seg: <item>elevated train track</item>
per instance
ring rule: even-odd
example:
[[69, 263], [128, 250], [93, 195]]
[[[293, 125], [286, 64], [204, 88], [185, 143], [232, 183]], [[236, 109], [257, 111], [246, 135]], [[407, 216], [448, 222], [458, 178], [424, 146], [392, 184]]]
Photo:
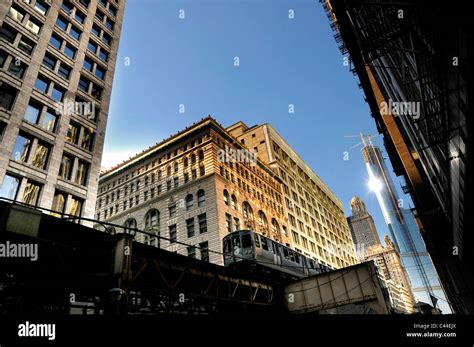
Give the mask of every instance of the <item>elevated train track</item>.
[[[29, 258], [0, 257], [0, 312], [5, 315], [28, 312], [45, 312], [61, 314], [161, 314], [165, 313], [180, 314], [213, 314], [248, 311], [261, 312], [273, 312], [279, 309], [281, 288], [276, 281], [191, 258], [133, 241], [134, 235], [115, 226], [115, 233], [96, 230], [68, 220], [71, 216], [54, 217], [49, 214], [15, 203], [0, 201], [0, 244], [38, 244], [37, 260], [32, 262]], [[105, 223], [104, 230], [111, 230]]]

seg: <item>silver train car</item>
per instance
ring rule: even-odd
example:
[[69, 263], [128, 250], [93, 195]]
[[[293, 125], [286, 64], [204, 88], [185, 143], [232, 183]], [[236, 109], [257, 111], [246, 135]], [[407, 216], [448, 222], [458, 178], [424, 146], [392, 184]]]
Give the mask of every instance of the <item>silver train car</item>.
[[284, 273], [292, 277], [301, 278], [331, 271], [331, 268], [317, 262], [279, 243], [251, 230], [239, 230], [228, 234], [223, 238], [224, 260], [224, 265], [228, 267], [237, 267], [243, 264], [247, 265], [252, 264], [275, 271]]

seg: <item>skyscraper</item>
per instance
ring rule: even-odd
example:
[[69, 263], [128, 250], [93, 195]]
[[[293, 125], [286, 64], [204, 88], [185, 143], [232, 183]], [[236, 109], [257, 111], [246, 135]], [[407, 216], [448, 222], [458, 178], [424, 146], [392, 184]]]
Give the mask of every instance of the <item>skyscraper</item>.
[[347, 218], [349, 227], [356, 250], [359, 256], [367, 251], [369, 248], [380, 245], [380, 240], [372, 217], [368, 212], [363, 201], [358, 197], [354, 196], [352, 199], [350, 205], [352, 215]]
[[63, 213], [92, 218], [94, 212], [99, 173], [114, 73], [125, 4], [126, 0], [25, 0], [25, 1], [0, 1], [0, 196]]
[[398, 196], [379, 148], [373, 145], [369, 137], [368, 141], [363, 137], [364, 146], [361, 150], [369, 176], [369, 186], [375, 193], [391, 237], [401, 258], [402, 263], [408, 275], [415, 300], [438, 306], [445, 313], [451, 313], [450, 307], [446, 300], [444, 292], [441, 286], [435, 269], [422, 239], [412, 211], [403, 207], [404, 203]]

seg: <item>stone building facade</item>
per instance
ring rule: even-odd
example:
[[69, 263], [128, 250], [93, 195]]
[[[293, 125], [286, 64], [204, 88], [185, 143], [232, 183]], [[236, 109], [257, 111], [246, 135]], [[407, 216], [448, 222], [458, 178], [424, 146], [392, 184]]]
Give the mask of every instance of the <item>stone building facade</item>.
[[269, 167], [233, 137], [212, 118], [208, 117], [150, 148], [103, 174], [100, 178], [96, 220], [145, 231], [163, 238], [137, 233], [137, 240], [183, 254], [219, 264], [223, 264], [222, 247], [222, 238], [231, 231], [243, 229], [252, 229], [291, 247], [291, 239], [288, 234], [288, 223], [283, 204], [281, 180]]
[[0, 2], [0, 196], [6, 198], [72, 215], [93, 218], [94, 214], [101, 160], [109, 106], [125, 4], [126, 0], [27, 0], [19, 1], [8, 0]]

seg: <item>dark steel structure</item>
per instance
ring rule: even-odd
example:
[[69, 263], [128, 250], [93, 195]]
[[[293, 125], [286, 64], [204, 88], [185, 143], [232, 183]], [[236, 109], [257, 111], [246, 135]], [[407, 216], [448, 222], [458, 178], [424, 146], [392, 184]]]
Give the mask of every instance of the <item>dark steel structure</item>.
[[77, 217], [64, 215], [58, 218], [20, 204], [0, 201], [0, 243], [4, 245], [8, 242], [17, 244], [38, 244], [37, 262], [24, 258], [0, 257], [0, 315], [11, 315], [17, 313], [55, 313], [59, 315], [78, 314], [107, 315], [194, 314], [207, 315], [249, 311], [265, 314], [277, 311], [281, 300], [277, 283], [273, 281], [174, 253], [133, 241], [135, 234], [141, 231], [103, 223], [103, 232], [73, 222]]
[[406, 184], [405, 191], [410, 193], [416, 206], [416, 217], [427, 247], [447, 292], [450, 303], [457, 313], [474, 313], [473, 226], [473, 185], [472, 145], [473, 63], [474, 38], [469, 6], [459, 1], [440, 4], [427, 1], [371, 1], [327, 0], [322, 2], [336, 34], [336, 40], [340, 45], [341, 53], [349, 58], [352, 72], [358, 75], [373, 117], [380, 133], [384, 135], [385, 146], [396, 174], [405, 178]]

